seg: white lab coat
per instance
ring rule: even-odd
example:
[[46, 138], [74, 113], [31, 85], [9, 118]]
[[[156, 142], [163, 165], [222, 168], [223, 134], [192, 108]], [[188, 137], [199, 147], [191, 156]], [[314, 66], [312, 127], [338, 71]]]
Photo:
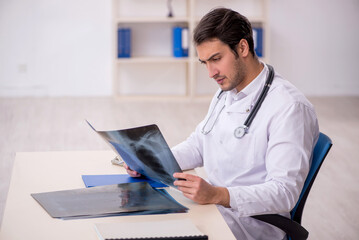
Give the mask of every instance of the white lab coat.
[[[257, 100], [264, 85], [268, 72], [266, 65], [262, 72], [244, 89], [238, 93], [234, 90], [223, 93], [223, 97], [218, 102], [217, 97], [219, 90], [213, 98], [207, 116], [197, 127], [188, 139], [171, 149], [182, 170], [203, 166], [208, 174], [208, 180], [212, 185], [226, 187], [230, 195], [230, 208], [218, 207], [224, 218], [237, 239], [277, 239], [284, 239], [285, 233], [275, 227], [249, 217], [253, 215], [277, 213], [288, 216], [291, 209], [295, 206], [310, 167], [311, 154], [319, 135], [319, 130], [315, 111], [310, 103], [294, 86], [277, 74], [262, 105], [252, 123], [247, 134], [241, 139], [234, 138], [234, 129], [243, 124]], [[206, 129], [213, 127], [207, 135], [202, 134], [201, 130], [211, 114], [212, 118], [207, 123]], [[213, 120], [219, 117], [213, 126]]]

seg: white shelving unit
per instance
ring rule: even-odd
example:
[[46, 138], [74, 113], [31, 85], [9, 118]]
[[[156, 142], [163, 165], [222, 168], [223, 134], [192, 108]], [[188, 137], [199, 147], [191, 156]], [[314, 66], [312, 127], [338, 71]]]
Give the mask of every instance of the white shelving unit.
[[[168, 17], [167, 0], [113, 0], [113, 6], [113, 70], [113, 93], [115, 97], [143, 99], [154, 98], [173, 98], [194, 99], [211, 97], [218, 87], [214, 81], [209, 79], [206, 68], [199, 64], [192, 42], [192, 32], [202, 16], [212, 9], [219, 6], [227, 7], [235, 10], [246, 16], [254, 26], [261, 26], [264, 31], [264, 40], [263, 44], [264, 56], [264, 61], [268, 61], [268, 47], [267, 10], [267, 0], [172, 0], [173, 17]], [[172, 30], [173, 26], [186, 26], [189, 30], [189, 56], [182, 58], [172, 57]], [[119, 27], [131, 27], [131, 58], [117, 58], [117, 31]]]

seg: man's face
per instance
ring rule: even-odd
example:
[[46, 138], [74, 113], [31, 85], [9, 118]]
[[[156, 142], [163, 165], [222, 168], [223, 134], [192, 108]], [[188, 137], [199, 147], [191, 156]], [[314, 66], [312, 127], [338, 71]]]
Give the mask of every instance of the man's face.
[[209, 77], [215, 80], [222, 90], [227, 91], [236, 88], [239, 92], [243, 87], [245, 75], [245, 68], [243, 63], [240, 57], [236, 57], [229, 47], [229, 46], [217, 39], [213, 40], [207, 41], [202, 43], [196, 47], [199, 59], [201, 63], [206, 65], [207, 69], [208, 69]]

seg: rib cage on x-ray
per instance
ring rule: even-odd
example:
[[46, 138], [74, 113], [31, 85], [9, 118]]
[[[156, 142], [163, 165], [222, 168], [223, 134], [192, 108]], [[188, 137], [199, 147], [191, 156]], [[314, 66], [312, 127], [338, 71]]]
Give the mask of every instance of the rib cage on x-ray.
[[151, 125], [128, 129], [111, 131], [97, 131], [89, 124], [98, 134], [107, 141], [110, 145], [122, 158], [130, 168], [149, 178], [174, 187], [173, 183], [176, 179], [172, 176], [174, 172], [181, 172], [181, 170], [159, 129], [156, 125]]

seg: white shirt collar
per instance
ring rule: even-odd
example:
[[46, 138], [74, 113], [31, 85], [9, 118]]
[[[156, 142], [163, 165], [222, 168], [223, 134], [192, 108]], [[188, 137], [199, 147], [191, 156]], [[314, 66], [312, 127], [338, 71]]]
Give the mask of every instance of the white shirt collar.
[[264, 66], [264, 67], [261, 72], [257, 75], [257, 77], [250, 82], [246, 87], [239, 92], [235, 89], [235, 88], [227, 92], [225, 105], [228, 106], [232, 105], [233, 102], [241, 100], [250, 95], [251, 95], [250, 104], [250, 106], [246, 106], [245, 108], [250, 108], [254, 105], [254, 101], [259, 97], [260, 91], [265, 82], [266, 77], [268, 72], [268, 68], [267, 65], [261, 62]]

